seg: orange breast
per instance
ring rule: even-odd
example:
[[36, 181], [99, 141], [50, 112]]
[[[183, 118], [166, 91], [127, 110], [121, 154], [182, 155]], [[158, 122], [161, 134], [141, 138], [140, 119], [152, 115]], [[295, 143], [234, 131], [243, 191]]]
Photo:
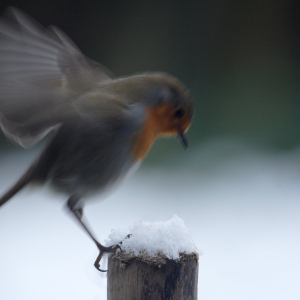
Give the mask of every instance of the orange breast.
[[146, 121], [142, 129], [134, 137], [135, 141], [133, 145], [133, 150], [134, 156], [137, 160], [144, 159], [153, 144], [159, 133], [159, 130], [156, 117], [155, 111], [153, 108], [149, 108], [146, 113]]
[[176, 135], [178, 132], [178, 128], [185, 132], [191, 122], [189, 117], [187, 116], [179, 120], [174, 119], [174, 113], [176, 108], [172, 107], [169, 103], [157, 107], [151, 107], [147, 109], [146, 114], [146, 121], [142, 129], [133, 137], [134, 141], [133, 146], [133, 152], [136, 159], [139, 160], [145, 158], [145, 157], [153, 144], [156, 138], [161, 135]]

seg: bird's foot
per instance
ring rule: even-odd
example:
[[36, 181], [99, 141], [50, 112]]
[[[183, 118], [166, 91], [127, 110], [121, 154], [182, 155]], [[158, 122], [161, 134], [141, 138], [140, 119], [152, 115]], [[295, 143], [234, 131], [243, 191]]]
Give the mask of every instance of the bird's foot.
[[114, 245], [107, 247], [106, 247], [102, 245], [98, 242], [96, 242], [96, 244], [100, 252], [96, 260], [95, 261], [94, 265], [97, 270], [103, 272], [107, 272], [107, 270], [104, 270], [100, 269], [100, 262], [102, 258], [105, 253], [114, 253], [119, 249], [122, 253], [122, 250], [119, 244]]

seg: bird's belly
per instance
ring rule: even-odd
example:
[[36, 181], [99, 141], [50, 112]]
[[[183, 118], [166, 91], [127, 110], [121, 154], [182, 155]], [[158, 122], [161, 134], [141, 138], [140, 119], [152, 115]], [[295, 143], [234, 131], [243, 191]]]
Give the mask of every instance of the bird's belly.
[[102, 159], [100, 164], [97, 160], [89, 162], [83, 161], [79, 161], [75, 164], [73, 164], [73, 158], [70, 166], [66, 160], [65, 162], [53, 170], [50, 179], [50, 184], [56, 189], [68, 195], [76, 195], [81, 198], [82, 197], [86, 198], [97, 193], [107, 192], [116, 186], [137, 169], [140, 163], [128, 158], [125, 160], [121, 157], [110, 161], [103, 162]]

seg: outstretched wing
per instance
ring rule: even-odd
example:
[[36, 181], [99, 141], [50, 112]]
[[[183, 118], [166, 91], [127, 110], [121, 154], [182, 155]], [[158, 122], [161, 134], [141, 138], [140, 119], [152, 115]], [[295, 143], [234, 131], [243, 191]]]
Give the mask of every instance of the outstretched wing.
[[111, 75], [108, 70], [99, 64], [85, 57], [69, 38], [61, 31], [54, 27], [46, 29], [22, 12], [14, 8], [8, 8], [5, 13], [0, 19], [0, 124], [5, 134], [24, 147], [32, 146], [47, 134], [53, 127], [58, 126], [65, 118], [75, 113], [72, 103], [82, 95], [93, 88], [97, 84], [102, 81], [111, 80]]

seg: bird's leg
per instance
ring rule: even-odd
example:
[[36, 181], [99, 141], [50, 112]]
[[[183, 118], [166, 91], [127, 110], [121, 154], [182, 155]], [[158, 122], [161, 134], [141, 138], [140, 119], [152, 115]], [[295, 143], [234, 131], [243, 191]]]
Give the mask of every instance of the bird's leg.
[[104, 270], [100, 269], [100, 263], [101, 259], [105, 253], [114, 253], [118, 248], [122, 251], [120, 246], [118, 244], [116, 245], [111, 246], [107, 247], [103, 246], [102, 244], [98, 242], [87, 226], [82, 220], [83, 216], [83, 207], [79, 204], [79, 200], [77, 197], [71, 196], [68, 200], [67, 205], [69, 209], [73, 214], [75, 216], [79, 223], [94, 242], [99, 250], [100, 252], [96, 260], [95, 261], [94, 265], [96, 269], [102, 272], [107, 272], [107, 270]]

